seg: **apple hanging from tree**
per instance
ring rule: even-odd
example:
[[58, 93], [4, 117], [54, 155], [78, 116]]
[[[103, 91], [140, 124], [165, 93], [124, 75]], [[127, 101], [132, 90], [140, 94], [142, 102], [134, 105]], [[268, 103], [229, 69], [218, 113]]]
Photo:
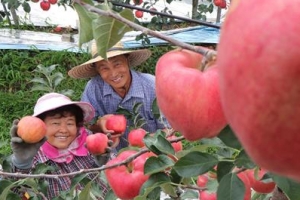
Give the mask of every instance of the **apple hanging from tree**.
[[195, 141], [204, 138], [210, 138], [216, 136], [224, 128], [227, 123], [222, 110], [219, 92], [219, 80], [218, 67], [212, 66], [207, 69], [203, 72], [200, 69], [202, 59], [202, 55], [188, 50], [178, 49], [168, 52], [161, 57], [160, 57], [156, 65], [156, 85], [157, 103], [160, 109], [174, 129], [178, 131], [189, 141]]
[[[172, 142], [171, 144], [175, 152], [178, 152], [182, 150], [183, 148], [182, 142], [180, 141], [176, 142]], [[176, 139], [178, 138], [174, 135], [170, 136], [166, 139], [171, 140]]]
[[[137, 196], [138, 196], [140, 189], [144, 182], [148, 180], [149, 176], [144, 174], [144, 165], [146, 161], [150, 154], [146, 153], [148, 154], [143, 154], [139, 156], [125, 166], [126, 165], [121, 165], [116, 167], [105, 170], [105, 174], [108, 182], [113, 191], [118, 198], [123, 199], [132, 199]], [[117, 163], [124, 162], [128, 157], [132, 156], [138, 152], [136, 151], [130, 150], [126, 150], [121, 152], [117, 157], [109, 161], [105, 166], [109, 166]]]
[[255, 177], [255, 170], [252, 169], [248, 170], [247, 169], [246, 173], [250, 181], [251, 186], [253, 190], [259, 193], [269, 193], [273, 191], [275, 187], [276, 184], [273, 181], [269, 182], [264, 182], [261, 180], [260, 179], [264, 178], [263, 177], [267, 172], [267, 171], [263, 169], [259, 169], [257, 172], [257, 177]]
[[207, 183], [208, 183], [209, 179], [207, 174], [201, 174], [203, 175], [199, 175], [197, 179], [197, 185], [200, 187], [206, 187]]
[[49, 10], [51, 5], [50, 5], [49, 1], [45, 0], [42, 0], [40, 3], [40, 8], [41, 6], [42, 10], [47, 11]]
[[50, 4], [54, 4], [53, 5], [57, 3], [57, 0], [48, 0]]
[[140, 128], [135, 129], [131, 130], [128, 134], [128, 141], [129, 145], [139, 147], [141, 148], [145, 146], [144, 142], [143, 141], [144, 138], [147, 133], [144, 129]]
[[91, 154], [97, 155], [102, 154], [106, 152], [106, 148], [108, 147], [108, 138], [106, 134], [102, 133], [94, 133], [96, 134], [91, 134], [87, 136], [86, 141], [86, 147]]
[[[285, 1], [275, 0], [271, 3], [267, 1], [260, 1], [259, 6], [252, 7], [258, 1], [252, 0], [238, 1], [226, 16], [222, 29], [219, 42], [217, 64], [220, 69], [221, 100], [226, 119], [249, 156], [257, 165], [271, 172], [300, 181], [300, 161], [298, 153], [300, 149], [300, 128], [299, 124], [300, 114], [300, 50], [294, 47], [300, 45], [300, 39], [298, 35], [300, 28], [297, 21], [300, 15], [297, 5], [299, 1], [295, 0]], [[285, 31], [282, 35], [282, 27]]]
[[142, 18], [143, 16], [143, 11], [138, 10], [134, 12], [136, 13], [135, 14], [136, 18]]

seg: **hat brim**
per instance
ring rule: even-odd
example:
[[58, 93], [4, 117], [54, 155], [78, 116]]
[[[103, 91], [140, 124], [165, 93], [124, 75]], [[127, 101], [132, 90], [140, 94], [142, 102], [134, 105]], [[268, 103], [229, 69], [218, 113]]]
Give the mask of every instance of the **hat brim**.
[[70, 105], [76, 105], [80, 107], [83, 111], [84, 117], [84, 121], [87, 122], [91, 121], [95, 116], [95, 111], [93, 107], [88, 103], [84, 102], [76, 102], [76, 101], [74, 102], [58, 104], [55, 106], [48, 107], [44, 106], [42, 107], [46, 109], [39, 109], [38, 112], [33, 112], [35, 113], [31, 116], [37, 116], [45, 112], [50, 111], [63, 106]]
[[[142, 49], [138, 50], [120, 50], [107, 52], [107, 58], [111, 58], [115, 56], [128, 54], [128, 63], [130, 67], [134, 67], [139, 65], [146, 61], [151, 55], [151, 51], [147, 49]], [[68, 75], [73, 78], [81, 79], [94, 77], [94, 76], [98, 75], [98, 73], [95, 68], [93, 64], [94, 63], [104, 60], [104, 58], [100, 56], [96, 56], [98, 57], [93, 58], [86, 62], [80, 65], [73, 67], [70, 71], [69, 69]]]

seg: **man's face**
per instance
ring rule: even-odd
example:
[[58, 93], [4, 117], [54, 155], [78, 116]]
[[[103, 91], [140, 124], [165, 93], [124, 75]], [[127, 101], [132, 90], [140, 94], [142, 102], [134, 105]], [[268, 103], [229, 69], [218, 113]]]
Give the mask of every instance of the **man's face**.
[[107, 59], [109, 60], [104, 60], [96, 63], [96, 68], [99, 74], [104, 81], [110, 85], [116, 90], [121, 89], [119, 88], [129, 87], [131, 80], [130, 71], [127, 58], [125, 55], [120, 55]]

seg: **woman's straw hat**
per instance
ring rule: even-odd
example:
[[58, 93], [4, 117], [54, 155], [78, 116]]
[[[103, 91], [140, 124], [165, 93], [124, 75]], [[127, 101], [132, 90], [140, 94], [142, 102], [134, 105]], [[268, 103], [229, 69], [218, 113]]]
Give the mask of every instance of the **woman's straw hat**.
[[[134, 67], [139, 65], [148, 59], [151, 55], [151, 51], [147, 49], [133, 50], [125, 50], [121, 44], [122, 43], [117, 43], [116, 45], [107, 51], [107, 59], [115, 56], [127, 54], [128, 56], [128, 63], [130, 67]], [[99, 75], [98, 74], [93, 64], [94, 63], [104, 60], [104, 58], [98, 55], [96, 44], [94, 41], [91, 46], [91, 49], [92, 59], [80, 65], [73, 67], [67, 74], [73, 78], [78, 78], [78, 79], [94, 77], [94, 76]]]

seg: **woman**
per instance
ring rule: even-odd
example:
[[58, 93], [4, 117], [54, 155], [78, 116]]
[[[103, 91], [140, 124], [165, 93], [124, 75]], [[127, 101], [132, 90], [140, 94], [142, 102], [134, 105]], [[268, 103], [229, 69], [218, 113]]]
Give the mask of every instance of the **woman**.
[[[67, 97], [61, 94], [55, 93], [48, 93], [39, 98], [35, 106], [33, 115], [43, 120], [47, 127], [46, 138], [39, 142], [33, 144], [25, 143], [21, 138], [17, 136], [18, 120], [15, 120], [11, 129], [11, 147], [13, 152], [12, 157], [13, 168], [15, 172], [27, 173], [32, 173], [35, 167], [39, 164], [45, 164], [52, 167], [53, 170], [47, 172], [47, 174], [64, 174], [91, 168], [99, 167], [107, 162], [109, 158], [109, 153], [98, 156], [91, 155], [85, 147], [85, 140], [88, 134], [83, 122], [87, 122], [94, 117], [94, 109], [89, 103], [72, 101]], [[64, 176], [56, 179], [52, 178], [44, 178], [48, 183], [46, 198], [51, 199], [60, 195], [63, 199], [63, 191], [70, 193], [73, 176]], [[106, 185], [99, 178], [96, 173], [87, 175], [87, 177], [100, 188], [103, 194], [96, 199], [103, 199], [107, 191]], [[84, 185], [79, 185], [73, 188], [76, 195], [83, 189]], [[26, 194], [27, 198], [30, 192], [19, 188], [18, 193]], [[110, 146], [112, 141], [108, 141]], [[111, 149], [107, 148], [107, 153]]]

